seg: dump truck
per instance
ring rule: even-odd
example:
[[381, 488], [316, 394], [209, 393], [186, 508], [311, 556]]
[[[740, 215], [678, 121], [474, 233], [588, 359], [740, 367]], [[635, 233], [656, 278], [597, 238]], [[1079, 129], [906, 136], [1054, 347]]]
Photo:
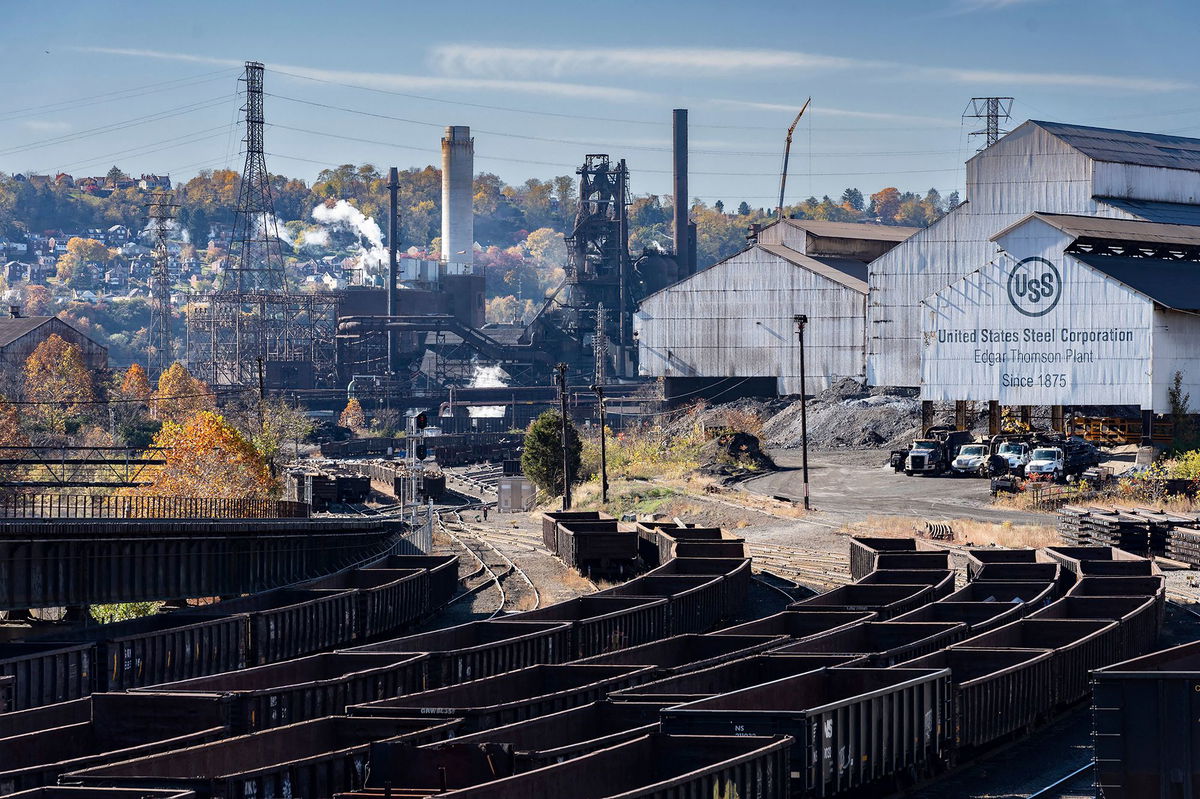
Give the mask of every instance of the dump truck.
[[943, 426], [935, 426], [927, 429], [923, 437], [914, 441], [904, 460], [904, 473], [910, 477], [914, 474], [939, 475], [948, 470], [960, 447], [974, 442], [970, 431], [956, 430]]

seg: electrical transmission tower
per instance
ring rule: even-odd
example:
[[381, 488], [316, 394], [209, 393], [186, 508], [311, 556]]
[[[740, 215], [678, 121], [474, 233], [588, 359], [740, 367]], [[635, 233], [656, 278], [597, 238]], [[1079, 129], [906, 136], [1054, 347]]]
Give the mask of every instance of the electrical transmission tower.
[[263, 91], [264, 65], [259, 62], [246, 62], [244, 79], [246, 99], [244, 107], [246, 130], [244, 141], [246, 150], [227, 268], [221, 283], [221, 291], [243, 294], [262, 292], [281, 292], [285, 290], [285, 282], [281, 242], [265, 161], [263, 132], [264, 126]]
[[148, 340], [147, 367], [151, 380], [155, 380], [167, 369], [174, 359], [174, 347], [172, 333], [172, 315], [170, 299], [169, 253], [167, 243], [169, 223], [174, 217], [178, 204], [173, 202], [173, 195], [169, 192], [153, 192], [147, 207], [154, 238], [155, 249], [149, 289], [150, 296], [151, 316]]
[[212, 385], [264, 385], [276, 389], [308, 389], [331, 385], [336, 377], [336, 349], [337, 299], [335, 295], [289, 293], [285, 276], [282, 245], [265, 162], [263, 88], [264, 66], [261, 62], [245, 62], [245, 157], [229, 255], [216, 291], [190, 297], [187, 324], [188, 365], [193, 374]]
[[985, 136], [984, 144], [978, 149], [981, 151], [996, 143], [1000, 137], [1009, 132], [999, 127], [1010, 120], [1013, 97], [973, 97], [969, 102], [963, 114], [963, 118], [980, 119], [986, 121], [983, 129], [971, 132], [969, 136]]

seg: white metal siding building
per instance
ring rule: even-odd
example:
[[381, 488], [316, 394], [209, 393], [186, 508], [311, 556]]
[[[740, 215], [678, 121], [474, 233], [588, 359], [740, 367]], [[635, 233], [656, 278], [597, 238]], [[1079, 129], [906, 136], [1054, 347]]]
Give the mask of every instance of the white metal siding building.
[[1003, 405], [1130, 405], [1161, 414], [1170, 410], [1167, 393], [1177, 371], [1183, 375], [1183, 389], [1197, 396], [1200, 386], [1200, 227], [1052, 214], [1033, 214], [995, 236], [1001, 255], [923, 301], [920, 314], [922, 399], [996, 401]]
[[1034, 121], [1026, 122], [966, 164], [966, 203], [870, 263], [868, 285], [866, 379], [871, 386], [915, 386], [919, 384], [922, 322], [917, 308], [924, 299], [963, 278], [996, 257], [1000, 249], [991, 237], [1032, 213], [1043, 212], [1159, 222], [1200, 223], [1200, 140]]
[[786, 219], [761, 230], [751, 247], [644, 299], [633, 321], [639, 349], [639, 370], [642, 375], [669, 378], [774, 378], [779, 395], [800, 394], [800, 359], [796, 315], [808, 315], [805, 335], [807, 391], [819, 391], [841, 376], [863, 376], [866, 297], [866, 262], [915, 232], [912, 228]]

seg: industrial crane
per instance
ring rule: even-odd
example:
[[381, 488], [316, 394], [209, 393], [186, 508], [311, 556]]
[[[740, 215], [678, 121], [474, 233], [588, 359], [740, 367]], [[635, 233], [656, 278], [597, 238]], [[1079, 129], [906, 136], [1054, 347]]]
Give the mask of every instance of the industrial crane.
[[788, 165], [793, 134], [800, 120], [811, 101], [811, 96], [805, 102], [788, 129], [786, 137], [782, 171], [781, 175], [779, 195], [779, 200], [777, 208], [777, 218], [782, 220], [783, 214], [785, 190], [788, 171]]

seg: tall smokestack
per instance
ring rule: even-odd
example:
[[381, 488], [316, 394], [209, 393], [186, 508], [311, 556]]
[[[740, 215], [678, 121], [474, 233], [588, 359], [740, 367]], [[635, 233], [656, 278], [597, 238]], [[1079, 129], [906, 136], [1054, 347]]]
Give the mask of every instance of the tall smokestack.
[[[389, 207], [388, 244], [389, 258], [387, 304], [387, 312], [390, 317], [398, 316], [398, 289], [397, 285], [399, 232], [398, 184], [398, 168], [393, 166], [389, 169], [388, 184], [390, 199]], [[388, 359], [388, 373], [395, 374], [398, 370], [398, 360], [396, 331], [389, 329], [387, 333]]]
[[445, 262], [473, 266], [473, 140], [468, 126], [447, 126], [442, 141], [442, 256]]
[[688, 220], [688, 134], [687, 109], [673, 109], [673, 118], [674, 215], [673, 222], [674, 245], [678, 275], [680, 279], [692, 274], [691, 251]]

